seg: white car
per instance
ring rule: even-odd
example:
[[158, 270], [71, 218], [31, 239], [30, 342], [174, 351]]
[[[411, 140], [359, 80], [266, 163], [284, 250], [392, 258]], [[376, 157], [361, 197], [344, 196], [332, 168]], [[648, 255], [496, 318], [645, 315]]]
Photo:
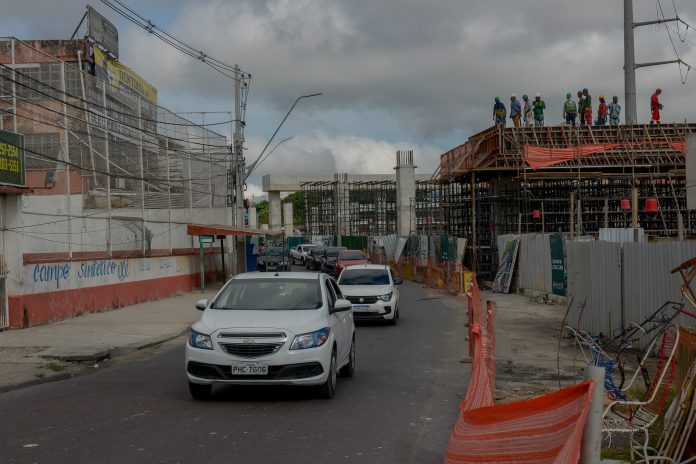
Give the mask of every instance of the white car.
[[315, 247], [315, 245], [309, 244], [300, 244], [290, 250], [291, 263], [294, 264], [300, 263], [303, 267], [305, 264], [306, 258], [310, 250]]
[[327, 275], [305, 272], [288, 273], [245, 273], [237, 275], [224, 286], [212, 301], [201, 300], [196, 303], [196, 308], [203, 311], [202, 318], [190, 327], [185, 353], [185, 365], [191, 395], [197, 399], [209, 397], [213, 384], [244, 384], [318, 385], [321, 397], [333, 398], [338, 374], [349, 377], [353, 375], [355, 367], [355, 331], [350, 302], [344, 299], [334, 279]]
[[392, 269], [388, 265], [365, 264], [348, 266], [342, 272], [338, 280], [338, 284], [345, 298], [352, 303], [353, 315], [356, 321], [366, 320], [379, 321], [386, 321], [392, 325], [396, 324], [399, 317], [399, 292], [397, 286], [403, 283], [403, 279], [395, 277]]

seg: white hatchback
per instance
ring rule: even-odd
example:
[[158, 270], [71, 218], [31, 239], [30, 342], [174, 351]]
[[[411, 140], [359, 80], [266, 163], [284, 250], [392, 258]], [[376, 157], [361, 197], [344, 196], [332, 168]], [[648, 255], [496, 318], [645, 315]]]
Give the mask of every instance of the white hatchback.
[[399, 292], [397, 286], [403, 282], [401, 278], [395, 277], [392, 269], [388, 265], [366, 264], [348, 266], [342, 272], [338, 280], [338, 284], [345, 298], [352, 303], [353, 315], [356, 321], [366, 320], [379, 321], [386, 321], [391, 324], [396, 324], [399, 318]]
[[201, 319], [190, 327], [185, 354], [185, 364], [191, 396], [198, 399], [210, 396], [212, 384], [261, 384], [318, 385], [321, 397], [333, 398], [337, 381], [337, 375], [352, 376], [355, 368], [355, 331], [350, 302], [344, 299], [336, 282], [329, 275], [303, 272], [286, 273], [246, 273], [237, 275], [224, 286], [211, 302], [200, 300], [195, 306], [204, 312]]

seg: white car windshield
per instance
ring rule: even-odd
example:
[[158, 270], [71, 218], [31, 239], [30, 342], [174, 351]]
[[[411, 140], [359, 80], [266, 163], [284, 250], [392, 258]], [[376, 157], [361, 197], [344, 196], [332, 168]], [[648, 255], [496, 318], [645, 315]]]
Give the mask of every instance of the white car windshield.
[[311, 310], [320, 308], [323, 304], [318, 279], [289, 279], [269, 278], [267, 279], [235, 279], [229, 282], [211, 305], [211, 309], [228, 310]]
[[389, 285], [390, 281], [387, 270], [381, 269], [347, 269], [342, 272], [339, 281], [339, 285]]

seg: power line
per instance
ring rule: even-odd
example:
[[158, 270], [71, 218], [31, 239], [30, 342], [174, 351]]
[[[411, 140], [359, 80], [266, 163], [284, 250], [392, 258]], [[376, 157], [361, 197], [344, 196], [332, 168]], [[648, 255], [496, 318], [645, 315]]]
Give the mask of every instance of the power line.
[[[117, 124], [119, 124], [140, 132], [165, 138], [168, 140], [181, 142], [200, 146], [221, 148], [223, 145], [217, 145], [209, 144], [171, 137], [155, 131], [152, 131], [123, 122], [111, 117], [106, 114], [107, 111], [116, 111], [102, 106], [100, 107], [106, 110], [104, 115], [89, 109], [86, 109], [75, 104], [64, 101], [63, 100], [22, 82], [0, 73], [0, 78], [14, 83], [46, 97], [51, 100], [57, 101], [70, 107], [76, 109], [85, 113], [89, 113]], [[31, 78], [18, 71], [13, 71], [20, 75], [58, 92], [61, 92], [61, 90]], [[63, 115], [65, 113], [42, 106], [37, 103], [32, 103], [47, 110]], [[0, 67], [12, 70], [12, 68], [0, 63]], [[82, 99], [77, 100], [91, 104], [89, 101]], [[82, 121], [81, 119], [68, 115], [68, 117]], [[219, 137], [225, 137], [219, 134]]]

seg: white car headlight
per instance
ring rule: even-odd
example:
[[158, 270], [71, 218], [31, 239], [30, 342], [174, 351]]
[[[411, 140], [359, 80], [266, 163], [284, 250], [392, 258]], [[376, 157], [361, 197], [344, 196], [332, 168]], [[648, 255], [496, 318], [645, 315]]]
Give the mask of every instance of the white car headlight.
[[298, 350], [319, 347], [325, 344], [329, 337], [330, 328], [326, 327], [316, 331], [315, 332], [303, 334], [295, 336], [291, 345], [290, 350]]
[[387, 293], [389, 294], [380, 295], [378, 298], [383, 301], [390, 301], [393, 293]]
[[189, 345], [195, 348], [213, 350], [213, 346], [212, 341], [210, 336], [200, 333], [190, 328], [189, 331]]

